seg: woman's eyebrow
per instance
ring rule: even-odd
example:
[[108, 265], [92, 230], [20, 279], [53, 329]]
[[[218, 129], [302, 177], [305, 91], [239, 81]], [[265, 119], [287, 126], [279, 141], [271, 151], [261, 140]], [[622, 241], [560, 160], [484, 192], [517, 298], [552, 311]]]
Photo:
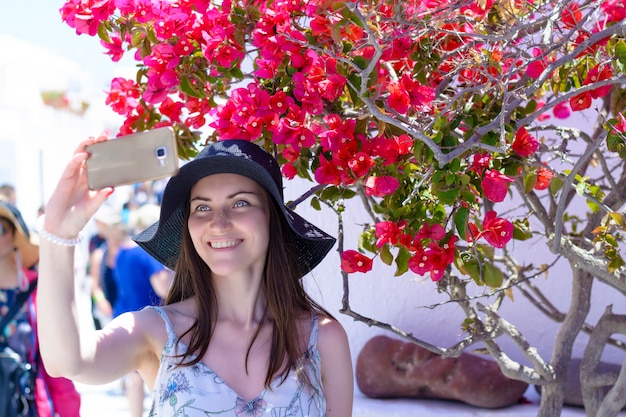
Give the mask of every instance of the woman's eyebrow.
[[[237, 197], [238, 195], [245, 194], [258, 195], [258, 193], [254, 191], [250, 191], [242, 190], [241, 191], [237, 191], [227, 196], [228, 199], [231, 199]], [[212, 201], [213, 200], [209, 197], [197, 196], [190, 198], [190, 201], [196, 201], [196, 200], [208, 202]]]

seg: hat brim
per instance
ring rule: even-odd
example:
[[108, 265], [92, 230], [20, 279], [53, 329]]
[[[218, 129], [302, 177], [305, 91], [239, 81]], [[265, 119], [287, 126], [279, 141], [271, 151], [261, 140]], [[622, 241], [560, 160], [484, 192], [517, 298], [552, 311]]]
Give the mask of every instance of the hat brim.
[[132, 238], [149, 253], [168, 268], [174, 268], [178, 258], [184, 227], [184, 207], [193, 186], [202, 178], [219, 173], [231, 173], [245, 176], [259, 183], [279, 205], [294, 235], [298, 250], [298, 263], [303, 276], [316, 267], [333, 247], [336, 239], [307, 221], [295, 212], [284, 205], [282, 194], [275, 182], [267, 171], [256, 163], [240, 157], [217, 155], [209, 158], [196, 159], [182, 166], [178, 174], [170, 179], [164, 190], [160, 220]]
[[0, 216], [8, 219], [15, 226], [14, 240], [14, 244], [20, 254], [22, 264], [25, 268], [29, 269], [35, 266], [39, 259], [39, 248], [34, 237], [30, 237], [24, 229], [21, 223], [16, 217], [14, 213], [4, 205], [0, 205]]

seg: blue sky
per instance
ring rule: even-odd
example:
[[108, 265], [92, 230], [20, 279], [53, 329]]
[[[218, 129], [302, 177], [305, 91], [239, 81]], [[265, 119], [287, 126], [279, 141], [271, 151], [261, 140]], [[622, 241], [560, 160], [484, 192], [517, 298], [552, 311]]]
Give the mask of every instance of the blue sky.
[[61, 56], [77, 63], [84, 69], [90, 73], [100, 82], [110, 79], [116, 65], [122, 65], [111, 62], [101, 46], [98, 38], [85, 35], [77, 35], [74, 30], [62, 22], [59, 10], [65, 2], [56, 0], [4, 0], [0, 17], [0, 33], [10, 35], [47, 49]]

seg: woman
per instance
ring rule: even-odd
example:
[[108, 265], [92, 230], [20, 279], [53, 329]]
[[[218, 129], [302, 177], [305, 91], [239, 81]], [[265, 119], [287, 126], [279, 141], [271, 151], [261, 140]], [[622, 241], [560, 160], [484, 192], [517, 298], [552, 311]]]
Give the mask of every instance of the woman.
[[[1, 337], [5, 338], [7, 344], [23, 358], [24, 362], [31, 363], [36, 370], [35, 389], [35, 406], [27, 412], [26, 416], [51, 417], [57, 415], [61, 417], [79, 417], [80, 397], [72, 382], [64, 378], [53, 378], [48, 375], [41, 362], [39, 356], [37, 335], [35, 331], [37, 318], [35, 307], [36, 289], [6, 327]], [[39, 257], [38, 247], [31, 237], [28, 229], [18, 209], [10, 203], [0, 200], [0, 317], [7, 313], [21, 292], [28, 290], [29, 286], [37, 277], [36, 265]]]
[[254, 144], [239, 140], [221, 141], [207, 146], [167, 184], [163, 196], [160, 220], [135, 237], [136, 241], [158, 260], [176, 272], [164, 307], [151, 307], [117, 317], [101, 331], [81, 327], [73, 306], [73, 249], [67, 245], [77, 244], [77, 235], [91, 216], [113, 191], [109, 188], [94, 192], [88, 192], [84, 163], [88, 156], [84, 148], [95, 141], [90, 139], [80, 145], [47, 205], [47, 213], [41, 235], [41, 270], [39, 307], [46, 319], [40, 321], [43, 357], [50, 371], [85, 383], [98, 384], [109, 382], [137, 369], [154, 394], [150, 416], [256, 416], [275, 415], [347, 417], [351, 415], [353, 392], [352, 364], [346, 335], [341, 325], [305, 294], [300, 278], [316, 266], [334, 245], [334, 239], [284, 206], [280, 170], [273, 157]]

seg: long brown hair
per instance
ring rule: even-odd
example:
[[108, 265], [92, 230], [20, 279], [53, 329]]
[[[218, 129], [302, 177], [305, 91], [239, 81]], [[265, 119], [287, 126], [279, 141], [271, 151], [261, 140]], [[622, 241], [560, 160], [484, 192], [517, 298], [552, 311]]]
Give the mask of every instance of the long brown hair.
[[[298, 250], [295, 237], [277, 203], [266, 192], [270, 215], [269, 230], [271, 235], [261, 286], [261, 290], [266, 297], [267, 303], [261, 322], [250, 343], [246, 357], [246, 369], [250, 350], [259, 333], [263, 323], [271, 319], [273, 326], [271, 350], [265, 382], [267, 388], [276, 377], [286, 378], [290, 369], [296, 369], [304, 352], [303, 339], [298, 329], [296, 318], [301, 317], [303, 313], [331, 315], [317, 303], [311, 299], [304, 289], [298, 264]], [[185, 335], [190, 334], [190, 342], [187, 351], [180, 356], [182, 366], [191, 366], [201, 361], [208, 348], [215, 327], [218, 305], [210, 269], [197, 253], [190, 236], [188, 227], [184, 227], [181, 246], [175, 270], [175, 278], [164, 304], [171, 304], [195, 296], [197, 300], [198, 315], [192, 326], [179, 337], [179, 342]], [[187, 225], [189, 216], [189, 201], [184, 208], [184, 224]], [[195, 358], [190, 356], [196, 352]]]

